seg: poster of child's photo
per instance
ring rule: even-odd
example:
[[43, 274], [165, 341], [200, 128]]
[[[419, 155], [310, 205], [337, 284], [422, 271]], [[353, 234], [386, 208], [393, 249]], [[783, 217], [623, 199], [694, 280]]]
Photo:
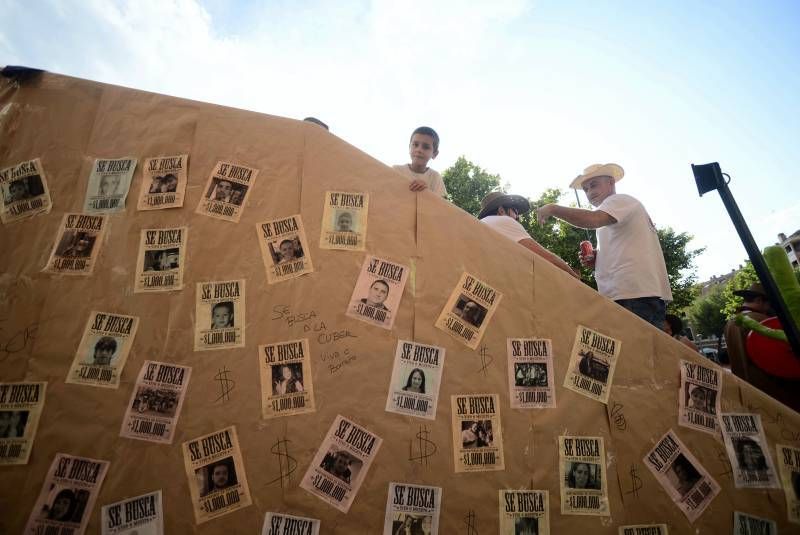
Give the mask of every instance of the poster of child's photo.
[[684, 400], [686, 407], [712, 415], [716, 415], [716, 400], [717, 392], [712, 389], [698, 385], [696, 385], [686, 382], [684, 392], [685, 399]]
[[211, 322], [210, 329], [214, 330], [227, 328], [231, 328], [235, 326], [235, 316], [234, 312], [235, 308], [235, 303], [232, 301], [222, 301], [215, 304], [211, 307]]
[[345, 210], [335, 210], [333, 214], [333, 223], [332, 228], [337, 232], [358, 232], [358, 219], [351, 211]]
[[295, 236], [287, 237], [277, 241], [269, 242], [268, 246], [275, 265], [296, 260], [303, 258], [304, 254], [302, 246], [299, 236]]
[[272, 387], [272, 392], [273, 396], [302, 392], [304, 391], [303, 380], [303, 370], [302, 363], [292, 363], [290, 364], [281, 364], [271, 365]]

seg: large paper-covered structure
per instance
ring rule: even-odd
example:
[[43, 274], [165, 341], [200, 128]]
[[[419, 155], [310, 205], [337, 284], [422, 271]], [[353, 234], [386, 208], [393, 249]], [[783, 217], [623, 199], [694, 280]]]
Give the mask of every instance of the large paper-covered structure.
[[[320, 519], [322, 533], [382, 533], [390, 482], [441, 487], [440, 533], [499, 533], [500, 489], [548, 490], [551, 533], [614, 533], [625, 524], [667, 524], [670, 533], [731, 533], [735, 511], [774, 520], [782, 533], [793, 533], [783, 489], [737, 489], [722, 437], [678, 425], [682, 361], [713, 365], [527, 250], [499, 236], [465, 212], [430, 193], [411, 193], [405, 177], [313, 124], [44, 73], [26, 79], [0, 79], [0, 170], [38, 158], [46, 177], [52, 209], [0, 227], [0, 382], [47, 382], [46, 400], [27, 464], [0, 467], [0, 533], [21, 533], [35, 507], [52, 462], [58, 453], [110, 462], [88, 523], [88, 532], [100, 533], [100, 507], [161, 489], [166, 533], [259, 533], [267, 511]], [[124, 208], [108, 214], [91, 275], [72, 276], [44, 273], [65, 214], [83, 214], [95, 159], [138, 159]], [[182, 445], [186, 442], [234, 426], [252, 504], [215, 519], [197, 524]], [[366, 428], [382, 441], [346, 514], [299, 486], [337, 415]], [[191, 367], [191, 375], [171, 445], [119, 437], [123, 420], [145, 360]], [[66, 382], [91, 311], [107, 311], [138, 318], [138, 327], [116, 390]], [[422, 418], [385, 411], [398, 339], [446, 349], [435, 417]], [[263, 418], [260, 346], [305, 339], [315, 409], [288, 416]], [[608, 516], [561, 514], [560, 437], [603, 437]], [[722, 490], [692, 523], [645, 465], [644, 458], [671, 429]], [[503, 426], [493, 441], [502, 443], [503, 469], [456, 473], [454, 459], [456, 395], [491, 394]], [[549, 339], [551, 343], [556, 407], [536, 409], [510, 408], [508, 339]], [[223, 349], [196, 350], [195, 322], [209, 322], [197, 302], [198, 282], [245, 280], [244, 338]], [[580, 325], [621, 343], [606, 404], [583, 396], [562, 386]], [[800, 447], [800, 415], [716, 367], [721, 379], [721, 412], [760, 414], [772, 459], [777, 465], [776, 444]], [[402, 298], [389, 328], [354, 319], [347, 309], [366, 257], [387, 260], [406, 269]], [[437, 320], [465, 272], [502, 294], [474, 350], [436, 327]], [[186, 229], [181, 289], [165, 292], [135, 291], [143, 229]], [[306, 235], [302, 253], [313, 262], [310, 272], [269, 283], [257, 224], [300, 214]], [[364, 250], [336, 250], [319, 247], [327, 192], [366, 192], [369, 200]], [[188, 154], [188, 179], [182, 208], [137, 210], [146, 158]], [[217, 162], [236, 162], [257, 172], [234, 221], [197, 213]]]

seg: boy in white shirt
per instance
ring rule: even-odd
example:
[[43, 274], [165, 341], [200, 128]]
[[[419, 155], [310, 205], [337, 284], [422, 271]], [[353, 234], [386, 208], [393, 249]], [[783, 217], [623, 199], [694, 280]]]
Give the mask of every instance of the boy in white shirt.
[[435, 194], [447, 199], [447, 192], [442, 177], [438, 172], [428, 167], [428, 162], [438, 156], [439, 136], [431, 127], [421, 126], [414, 130], [410, 139], [409, 148], [409, 153], [411, 160], [410, 164], [393, 165], [393, 168], [408, 178], [411, 182], [409, 190], [417, 192], [428, 189]]

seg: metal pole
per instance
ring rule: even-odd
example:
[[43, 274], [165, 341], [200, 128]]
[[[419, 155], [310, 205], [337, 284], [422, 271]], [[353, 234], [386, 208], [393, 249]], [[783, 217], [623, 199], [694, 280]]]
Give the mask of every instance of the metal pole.
[[721, 172], [719, 164], [715, 162], [711, 164], [692, 166], [701, 197], [705, 192], [717, 189], [752, 263], [755, 270], [769, 297], [774, 310], [782, 326], [796, 358], [800, 359], [800, 332], [786, 306], [782, 296], [758, 248]]

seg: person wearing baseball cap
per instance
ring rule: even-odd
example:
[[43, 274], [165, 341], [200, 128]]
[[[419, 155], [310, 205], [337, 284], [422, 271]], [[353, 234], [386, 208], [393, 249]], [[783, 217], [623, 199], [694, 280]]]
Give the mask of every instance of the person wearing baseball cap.
[[481, 200], [481, 210], [478, 216], [479, 220], [497, 232], [525, 247], [574, 277], [579, 278], [578, 274], [574, 272], [566, 262], [558, 256], [542, 246], [532, 238], [518, 221], [519, 216], [530, 211], [530, 203], [525, 197], [507, 194], [501, 191], [496, 191], [488, 194]]
[[590, 165], [570, 183], [572, 189], [582, 189], [595, 210], [568, 207], [555, 204], [547, 204], [537, 210], [537, 221], [543, 225], [553, 216], [579, 228], [596, 229], [597, 246], [593, 256], [581, 256], [581, 264], [594, 269], [599, 293], [614, 301], [659, 329], [663, 329], [666, 313], [666, 303], [673, 300], [663, 255], [655, 227], [642, 203], [630, 195], [616, 193], [615, 184], [625, 176], [622, 167], [613, 163]]

